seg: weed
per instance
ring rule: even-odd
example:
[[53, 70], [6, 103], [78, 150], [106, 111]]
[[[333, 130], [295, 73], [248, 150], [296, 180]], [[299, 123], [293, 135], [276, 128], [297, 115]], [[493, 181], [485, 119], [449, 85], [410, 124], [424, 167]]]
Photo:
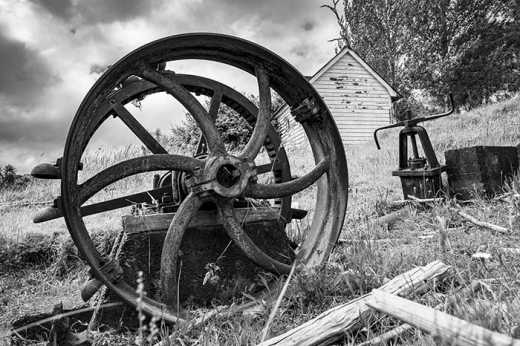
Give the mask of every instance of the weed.
[[[464, 210], [480, 219], [512, 229], [509, 235], [500, 235], [468, 223], [450, 210], [452, 205], [440, 204], [425, 208], [413, 206], [391, 227], [374, 224], [373, 219], [394, 209], [390, 201], [402, 198], [399, 180], [391, 175], [398, 163], [396, 146], [397, 130], [385, 132], [380, 139], [382, 150], [378, 152], [372, 144], [346, 147], [350, 182], [349, 205], [342, 238], [353, 242], [337, 246], [326, 267], [313, 272], [301, 273], [293, 279], [270, 332], [276, 334], [298, 325], [330, 308], [367, 292], [408, 269], [440, 258], [455, 268], [454, 279], [431, 293], [413, 298], [432, 307], [440, 304], [442, 309], [456, 316], [506, 334], [517, 333], [520, 314], [520, 255], [509, 249], [518, 249], [520, 230], [518, 223], [520, 212], [520, 178], [516, 177], [505, 191], [504, 198], [495, 200], [478, 197], [473, 204], [463, 206]], [[36, 208], [30, 207], [0, 209], [0, 243], [1, 269], [15, 260], [15, 255], [5, 249], [21, 249], [14, 244], [24, 243], [27, 233], [46, 233], [46, 251], [51, 251], [51, 257], [37, 257], [38, 267], [31, 263], [19, 267], [11, 266], [0, 274], [0, 319], [5, 326], [12, 319], [33, 310], [45, 311], [60, 300], [77, 305], [77, 291], [86, 271], [72, 263], [80, 257], [66, 241], [66, 228], [62, 219], [35, 226], [29, 221]], [[470, 111], [425, 124], [440, 161], [444, 150], [473, 145], [517, 145], [520, 141], [520, 125], [518, 120], [520, 97]], [[215, 319], [187, 333], [173, 330], [177, 344], [216, 345], [252, 345], [258, 343], [265, 320], [237, 314], [228, 319]], [[119, 216], [128, 211], [114, 211], [85, 219], [100, 251], [110, 250], [110, 241], [119, 228]], [[0, 201], [49, 200], [58, 194], [59, 185], [49, 181], [32, 181], [20, 190], [1, 190]], [[85, 179], [114, 162], [140, 155], [140, 148], [127, 147], [113, 152], [101, 151], [91, 152], [82, 159], [85, 168], [80, 179]], [[361, 342], [396, 326], [399, 321], [376, 314], [362, 323], [361, 328], [341, 341], [345, 345]], [[133, 192], [152, 182], [151, 176], [144, 173], [105, 188], [94, 200], [102, 200]], [[317, 187], [313, 187], [293, 197], [293, 207], [309, 210], [309, 216], [293, 227], [296, 240], [304, 234], [312, 215]], [[287, 148], [293, 175], [302, 175], [315, 165], [309, 148]], [[434, 345], [444, 343], [416, 330], [391, 341], [405, 345]], [[98, 344], [127, 344], [135, 341], [135, 334], [102, 334]], [[173, 331], [161, 328], [159, 333], [149, 323], [143, 341], [150, 343], [149, 335], [163, 339]], [[477, 280], [487, 283], [489, 290], [461, 294], [460, 290]], [[492, 256], [483, 262], [472, 258], [473, 253], [483, 250]], [[54, 242], [49, 242], [54, 232], [59, 232]], [[61, 257], [64, 265], [53, 265]], [[210, 269], [214, 274], [218, 274], [217, 268]], [[55, 266], [61, 274], [56, 277]], [[15, 273], [14, 268], [23, 268]]]

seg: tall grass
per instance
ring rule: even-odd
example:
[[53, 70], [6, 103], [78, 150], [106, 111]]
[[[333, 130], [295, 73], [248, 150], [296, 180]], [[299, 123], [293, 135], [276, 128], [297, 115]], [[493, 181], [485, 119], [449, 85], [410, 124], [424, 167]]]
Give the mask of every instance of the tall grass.
[[[329, 266], [311, 276], [298, 276], [285, 299], [272, 329], [275, 334], [307, 320], [336, 304], [347, 301], [380, 285], [386, 280], [411, 268], [439, 258], [455, 267], [455, 279], [446, 290], [415, 298], [431, 306], [445, 301], [445, 310], [455, 315], [504, 333], [511, 333], [520, 316], [519, 257], [501, 250], [505, 247], [517, 247], [520, 240], [520, 229], [506, 237], [469, 225], [449, 211], [448, 205], [440, 204], [429, 210], [410, 208], [409, 213], [392, 228], [375, 224], [370, 220], [390, 210], [390, 201], [402, 198], [399, 179], [390, 174], [398, 165], [397, 136], [399, 129], [384, 132], [380, 139], [382, 148], [379, 152], [373, 143], [346, 147], [350, 184], [347, 217], [342, 237], [355, 241], [352, 245], [339, 246], [331, 257]], [[475, 145], [517, 145], [520, 141], [520, 96], [506, 101], [424, 124], [428, 131], [438, 157], [442, 162], [445, 150]], [[181, 343], [249, 345], [258, 343], [263, 325], [263, 319], [238, 317], [229, 321], [214, 321], [185, 335], [178, 336]], [[49, 233], [66, 231], [62, 219], [39, 225], [32, 225], [30, 220], [35, 207], [0, 209], [0, 236], [21, 240], [24, 233], [38, 230]], [[81, 174], [82, 181], [114, 163], [144, 154], [140, 147], [127, 147], [117, 150], [101, 150], [90, 152], [83, 158], [84, 170]], [[482, 200], [466, 209], [479, 218], [505, 226], [519, 214], [518, 200], [509, 206], [497, 201]], [[59, 193], [59, 186], [54, 182], [35, 180], [22, 190], [5, 190], [0, 193], [0, 201], [33, 200], [48, 200]], [[142, 174], [126, 179], [103, 190], [95, 199], [105, 199], [151, 188], [152, 174]], [[346, 339], [343, 344], [360, 342], [395, 325], [397, 321], [377, 314], [373, 319], [363, 322], [364, 329]], [[313, 168], [314, 160], [308, 147], [287, 149], [293, 175], [301, 176]], [[106, 231], [120, 227], [116, 221], [120, 214], [104, 214], [87, 218], [95, 230]], [[462, 296], [457, 293], [457, 286], [464, 286], [477, 279], [489, 280], [493, 295], [485, 292]], [[315, 186], [293, 197], [293, 206], [309, 210], [311, 219], [316, 190]], [[405, 345], [434, 345], [437, 341], [416, 331], [397, 340]], [[486, 251], [493, 255], [491, 260], [484, 262], [474, 260], [470, 256], [477, 251]], [[15, 305], [19, 300], [12, 289], [7, 307]], [[38, 291], [24, 296], [28, 301], [39, 299]], [[518, 194], [518, 179], [509, 187], [514, 194]], [[309, 225], [304, 219], [299, 225], [304, 229]], [[390, 242], [378, 243], [378, 238], [388, 238]], [[418, 238], [425, 235], [433, 237]]]

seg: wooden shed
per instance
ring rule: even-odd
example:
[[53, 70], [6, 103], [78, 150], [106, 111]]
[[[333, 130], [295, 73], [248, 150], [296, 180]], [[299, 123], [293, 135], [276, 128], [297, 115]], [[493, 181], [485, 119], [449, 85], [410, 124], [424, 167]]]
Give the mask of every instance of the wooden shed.
[[[375, 128], [389, 124], [393, 121], [392, 102], [400, 97], [398, 93], [375, 71], [352, 50], [345, 47], [310, 78], [310, 82], [315, 88], [326, 103], [334, 118], [343, 140], [343, 144], [359, 144], [372, 139], [372, 133]], [[303, 143], [305, 136], [302, 126], [295, 121], [291, 114], [289, 107], [285, 105], [274, 116], [278, 123], [283, 142], [288, 146], [295, 146]]]

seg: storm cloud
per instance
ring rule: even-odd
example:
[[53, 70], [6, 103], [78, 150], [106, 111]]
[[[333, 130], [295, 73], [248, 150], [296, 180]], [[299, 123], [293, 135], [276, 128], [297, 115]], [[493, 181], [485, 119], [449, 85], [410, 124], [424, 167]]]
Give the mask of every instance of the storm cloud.
[[[334, 54], [335, 44], [327, 41], [337, 35], [337, 25], [333, 17], [314, 0], [171, 0], [34, 0], [22, 1], [0, 0], [0, 134], [0, 164], [13, 163], [22, 172], [28, 172], [34, 163], [52, 161], [62, 152], [69, 125], [82, 99], [105, 68], [141, 45], [161, 37], [188, 32], [213, 32], [233, 35], [253, 41], [275, 52], [294, 65], [305, 75], [311, 75]], [[248, 79], [232, 71], [226, 76], [226, 70], [200, 64], [192, 65], [187, 61], [180, 73], [193, 73], [220, 80], [242, 92], [257, 92], [256, 82], [251, 86]], [[145, 105], [145, 109], [164, 113], [163, 122], [168, 129], [171, 114], [185, 114], [182, 109], [169, 110], [170, 100], [168, 104]], [[127, 133], [114, 127], [106, 129], [110, 145], [125, 145]], [[155, 125], [142, 123], [153, 131]]]
[[116, 21], [125, 21], [150, 14], [153, 8], [159, 6], [162, 1], [156, 0], [149, 1], [135, 0], [94, 0], [84, 1], [62, 0], [30, 0], [35, 4], [41, 7], [53, 15], [66, 21], [74, 22], [75, 25], [86, 25], [102, 23], [110, 23]]
[[41, 90], [50, 85], [57, 82], [59, 78], [52, 73], [47, 64], [36, 50], [30, 48], [24, 43], [5, 36], [4, 31], [0, 29], [0, 54], [1, 58], [0, 77], [0, 98], [12, 105], [22, 107], [32, 105], [39, 100]]
[[68, 130], [69, 123], [72, 118], [68, 119], [52, 119], [41, 116], [28, 117], [16, 116], [15, 115], [6, 117], [0, 118], [0, 143], [7, 142], [29, 143], [34, 142], [44, 142], [52, 144], [56, 144], [63, 143], [65, 137]]
[[312, 21], [306, 21], [302, 24], [302, 28], [306, 31], [310, 31], [315, 27], [315, 23]]

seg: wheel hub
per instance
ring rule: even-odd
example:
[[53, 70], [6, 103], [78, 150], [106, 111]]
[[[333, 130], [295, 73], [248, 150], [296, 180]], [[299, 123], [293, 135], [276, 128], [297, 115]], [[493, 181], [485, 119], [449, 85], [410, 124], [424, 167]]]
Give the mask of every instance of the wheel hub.
[[213, 195], [214, 196], [228, 198], [234, 198], [242, 196], [250, 181], [256, 179], [256, 172], [254, 168], [254, 163], [243, 160], [233, 156], [210, 156], [206, 161], [205, 167], [190, 178], [186, 182], [190, 192], [203, 196]]
[[216, 178], [217, 182], [226, 188], [230, 188], [240, 181], [240, 170], [236, 167], [227, 163], [226, 165], [221, 166], [217, 172], [217, 176]]

